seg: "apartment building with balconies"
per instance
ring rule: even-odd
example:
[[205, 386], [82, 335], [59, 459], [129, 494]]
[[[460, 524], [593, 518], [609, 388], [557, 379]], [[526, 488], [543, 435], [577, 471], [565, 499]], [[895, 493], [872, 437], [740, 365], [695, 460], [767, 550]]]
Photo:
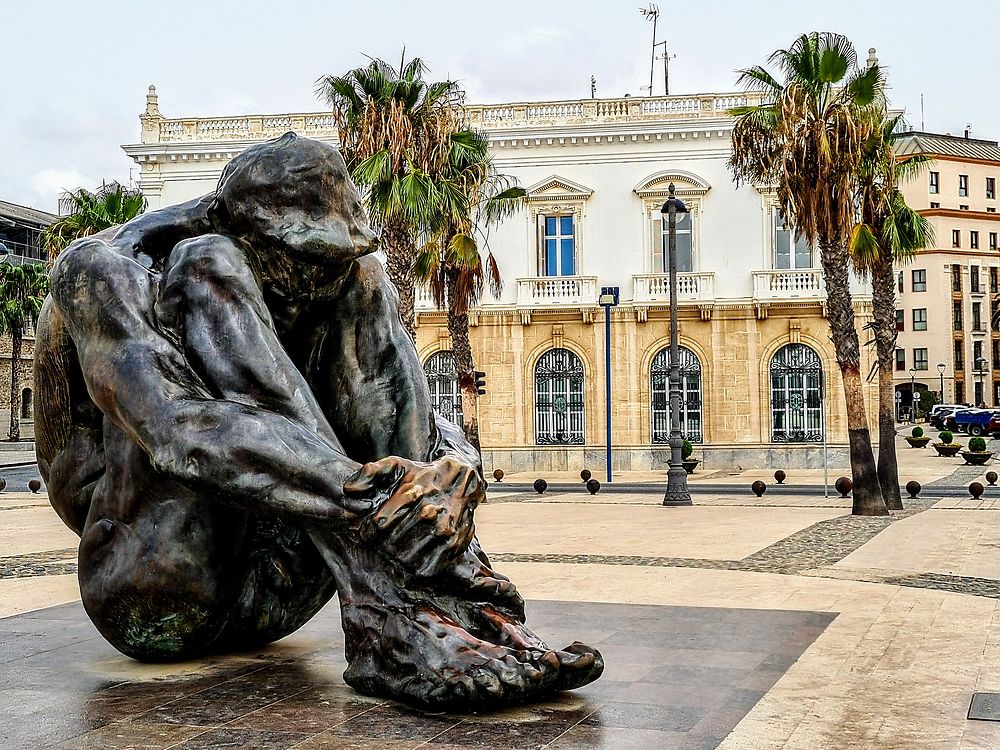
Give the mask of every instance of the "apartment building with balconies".
[[[506, 471], [593, 468], [602, 466], [605, 428], [604, 313], [596, 301], [603, 287], [618, 287], [621, 303], [611, 311], [612, 427], [616, 466], [630, 470], [665, 466], [667, 430], [666, 355], [669, 293], [660, 210], [671, 184], [689, 209], [677, 228], [684, 430], [709, 468], [819, 465], [823, 440], [843, 459], [846, 434], [841, 385], [825, 315], [826, 296], [817, 252], [799, 240], [778, 209], [773, 189], [734, 184], [728, 168], [733, 107], [754, 101], [754, 94], [716, 94], [469, 106], [470, 121], [488, 134], [498, 168], [528, 189], [524, 209], [489, 232], [489, 243], [506, 281], [499, 297], [486, 297], [470, 316], [476, 365], [487, 372], [487, 394], [478, 404], [486, 464]], [[139, 143], [122, 147], [140, 168], [140, 183], [152, 210], [212, 191], [224, 164], [243, 148], [289, 130], [336, 144], [336, 129], [330, 113], [178, 119], [163, 118], [151, 87]], [[424, 289], [417, 292], [417, 344], [439, 412], [458, 420], [458, 401], [445, 316]], [[870, 318], [870, 294], [863, 284], [854, 285], [859, 330]], [[866, 348], [862, 365], [866, 373], [874, 355]]]
[[911, 380], [919, 390], [943, 391], [943, 401], [1000, 406], [1000, 330], [992, 322], [996, 310], [1000, 267], [1000, 217], [997, 184], [1000, 179], [1000, 147], [997, 142], [968, 137], [907, 131], [897, 136], [897, 151], [901, 158], [920, 153], [933, 160], [912, 180], [900, 186], [908, 203], [927, 218], [935, 232], [935, 242], [898, 270], [898, 286], [896, 380], [904, 408], [909, 405]]

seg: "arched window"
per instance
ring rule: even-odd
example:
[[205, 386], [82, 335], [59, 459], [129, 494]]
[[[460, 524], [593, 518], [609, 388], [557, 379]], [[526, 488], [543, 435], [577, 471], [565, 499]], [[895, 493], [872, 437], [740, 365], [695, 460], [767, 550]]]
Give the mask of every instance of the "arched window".
[[[703, 438], [701, 364], [697, 356], [689, 348], [678, 347], [681, 395], [680, 405], [681, 417], [681, 428], [684, 438], [693, 443], [701, 443]], [[669, 394], [669, 347], [658, 351], [651, 364], [650, 373], [651, 416], [651, 442], [655, 444], [665, 444], [669, 441], [670, 427]]]
[[435, 412], [443, 418], [457, 425], [461, 426], [463, 422], [462, 405], [454, 358], [450, 351], [441, 351], [430, 356], [424, 364], [424, 369], [430, 392], [432, 407]]
[[535, 411], [536, 445], [581, 444], [585, 443], [584, 370], [582, 362], [573, 352], [566, 349], [558, 348], [547, 351], [538, 361], [535, 368]]
[[824, 424], [821, 394], [822, 366], [818, 355], [813, 349], [802, 344], [788, 344], [777, 351], [770, 362], [771, 411], [772, 415], [772, 442], [817, 442], [823, 439]]
[[21, 396], [21, 420], [31, 420], [33, 416], [32, 389], [28, 388], [23, 388]]

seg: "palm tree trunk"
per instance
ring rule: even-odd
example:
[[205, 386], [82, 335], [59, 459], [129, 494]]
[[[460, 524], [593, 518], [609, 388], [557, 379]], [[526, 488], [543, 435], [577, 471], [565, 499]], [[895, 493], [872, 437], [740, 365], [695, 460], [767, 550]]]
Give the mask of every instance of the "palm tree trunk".
[[381, 244], [387, 259], [386, 270], [399, 295], [399, 311], [402, 322], [411, 337], [415, 339], [415, 278], [413, 265], [415, 254], [415, 244], [412, 236], [405, 225], [397, 224], [390, 224], [383, 228], [381, 235]]
[[872, 446], [863, 394], [863, 386], [860, 370], [860, 346], [854, 318], [853, 302], [849, 288], [848, 253], [845, 241], [833, 242], [820, 237], [821, 259], [827, 290], [827, 308], [831, 334], [844, 386], [850, 455], [853, 481], [853, 515], [885, 515], [889, 512], [882, 499]]
[[903, 505], [899, 488], [894, 408], [895, 404], [895, 394], [893, 378], [894, 353], [897, 336], [895, 317], [895, 282], [892, 259], [880, 257], [872, 271], [872, 284], [874, 332], [879, 372], [879, 403], [878, 414], [879, 436], [879, 450], [877, 472], [883, 500], [889, 510], [903, 510]]
[[447, 271], [447, 300], [448, 304], [447, 319], [453, 354], [462, 403], [463, 429], [467, 440], [480, 452], [480, 441], [477, 410], [477, 390], [475, 384], [474, 371], [475, 367], [472, 354], [469, 333], [469, 319], [467, 310], [458, 303], [456, 291], [458, 273], [454, 271]]
[[12, 345], [11, 357], [10, 414], [9, 440], [16, 441], [20, 439], [20, 413], [21, 399], [20, 392], [21, 370], [22, 331], [15, 325], [11, 331]]

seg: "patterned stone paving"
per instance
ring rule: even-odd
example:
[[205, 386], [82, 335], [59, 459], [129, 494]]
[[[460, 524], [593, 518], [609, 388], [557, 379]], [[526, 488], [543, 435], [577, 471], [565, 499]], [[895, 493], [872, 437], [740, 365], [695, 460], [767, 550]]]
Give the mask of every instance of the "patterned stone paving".
[[328, 607], [294, 636], [261, 651], [164, 667], [138, 665], [117, 654], [96, 632], [79, 604], [64, 605], [0, 620], [0, 661], [5, 669], [4, 690], [0, 692], [0, 747], [90, 750], [206, 750], [210, 748], [378, 750], [539, 750], [621, 750], [630, 748], [708, 750], [719, 744], [838, 615], [828, 612], [529, 601], [528, 619], [543, 638], [563, 643], [578, 636], [603, 650], [607, 665], [604, 676], [593, 684], [544, 704], [473, 715], [428, 713], [356, 694], [342, 682], [344, 644], [337, 606]]
[[77, 570], [77, 551], [74, 547], [59, 550], [0, 557], [0, 579], [21, 578], [67, 574], [75, 574]]

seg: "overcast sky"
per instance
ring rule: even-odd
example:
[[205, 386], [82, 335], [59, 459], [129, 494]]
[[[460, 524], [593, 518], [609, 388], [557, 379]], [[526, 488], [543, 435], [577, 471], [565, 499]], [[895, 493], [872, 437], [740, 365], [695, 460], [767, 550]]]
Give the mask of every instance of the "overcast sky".
[[[139, 141], [139, 122], [147, 85], [155, 82], [165, 117], [313, 111], [323, 108], [314, 95], [315, 79], [365, 63], [364, 54], [397, 60], [402, 49], [427, 61], [435, 78], [455, 77], [466, 86], [471, 103], [589, 97], [590, 75], [596, 76], [598, 97], [645, 94], [649, 78], [651, 25], [639, 14], [637, 0], [454, 2], [251, 0], [169, 0], [155, 4], [134, 0], [5, 0], [0, 10], [4, 41], [0, 71], [0, 199], [54, 211], [60, 189], [99, 185], [102, 180], [127, 180], [135, 169], [119, 145]], [[671, 15], [671, 4], [662, 0], [658, 37], [671, 47], [671, 94], [733, 91], [737, 69], [764, 62], [770, 51], [788, 46], [799, 33], [816, 30], [841, 32], [852, 40], [862, 61], [873, 46], [889, 73], [893, 106], [905, 109], [913, 127], [921, 127], [920, 98], [924, 94], [926, 130], [959, 133], [971, 122], [974, 137], [1000, 138], [1000, 95], [995, 0], [968, 0], [954, 5], [926, 0], [843, 0], [820, 3], [803, 0], [702, 0]], [[662, 93], [662, 65], [657, 61], [655, 93]]]

